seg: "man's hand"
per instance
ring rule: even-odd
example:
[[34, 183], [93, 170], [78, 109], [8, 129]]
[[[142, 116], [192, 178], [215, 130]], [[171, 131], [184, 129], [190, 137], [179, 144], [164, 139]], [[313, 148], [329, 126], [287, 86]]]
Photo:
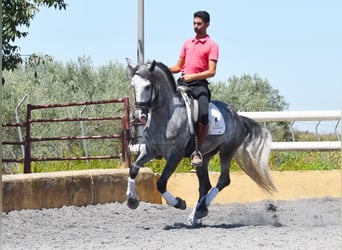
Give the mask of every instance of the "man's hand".
[[186, 74], [188, 75], [184, 75], [180, 78], [185, 82], [187, 82], [185, 83], [191, 82], [195, 80], [193, 74]]

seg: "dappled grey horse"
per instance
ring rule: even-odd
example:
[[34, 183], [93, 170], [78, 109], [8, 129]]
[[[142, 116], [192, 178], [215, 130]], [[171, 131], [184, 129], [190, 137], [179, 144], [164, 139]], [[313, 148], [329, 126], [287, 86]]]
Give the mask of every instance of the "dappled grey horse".
[[[168, 180], [177, 167], [180, 161], [185, 157], [190, 157], [196, 146], [193, 120], [189, 115], [189, 108], [185, 103], [182, 92], [178, 90], [173, 75], [164, 64], [155, 61], [140, 65], [135, 65], [128, 59], [128, 67], [131, 79], [130, 80], [131, 87], [134, 93], [134, 99], [135, 107], [144, 119], [147, 114], [147, 120], [144, 130], [145, 145], [130, 169], [129, 174], [127, 192], [127, 205], [134, 209], [140, 204], [135, 189], [135, 180], [141, 167], [147, 162], [157, 157], [165, 157], [167, 162], [157, 183], [157, 188], [168, 205], [181, 209], [186, 209], [186, 202], [178, 197], [174, 197], [167, 189]], [[189, 217], [189, 222], [195, 225], [208, 214], [208, 207], [215, 197], [222, 189], [230, 184], [229, 170], [231, 162], [234, 156], [239, 165], [260, 187], [269, 192], [275, 191], [276, 189], [270, 177], [268, 163], [272, 138], [270, 132], [251, 119], [238, 115], [229, 104], [218, 101], [212, 101], [213, 111], [210, 111], [209, 133], [200, 149], [203, 155], [203, 166], [196, 166], [196, 172], [199, 182], [199, 197], [198, 201]], [[221, 172], [216, 186], [212, 188], [209, 178], [208, 167], [209, 161], [217, 152], [220, 156]], [[218, 121], [220, 128], [215, 130], [215, 125]]]

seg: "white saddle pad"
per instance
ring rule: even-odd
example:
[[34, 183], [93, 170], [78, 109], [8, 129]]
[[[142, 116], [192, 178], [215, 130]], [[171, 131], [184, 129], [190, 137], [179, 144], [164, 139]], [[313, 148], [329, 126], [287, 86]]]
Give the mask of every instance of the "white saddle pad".
[[216, 105], [210, 102], [209, 105], [209, 123], [208, 134], [213, 135], [220, 135], [224, 133], [226, 128], [226, 126], [222, 115]]

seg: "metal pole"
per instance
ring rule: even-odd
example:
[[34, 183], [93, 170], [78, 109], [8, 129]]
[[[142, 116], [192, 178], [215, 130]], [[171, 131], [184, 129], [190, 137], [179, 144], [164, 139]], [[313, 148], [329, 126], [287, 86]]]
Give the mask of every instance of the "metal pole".
[[129, 119], [130, 115], [129, 104], [129, 98], [127, 97], [128, 98], [124, 98], [125, 113], [123, 130], [125, 134], [124, 135], [124, 140], [122, 140], [122, 145], [126, 146], [125, 147], [123, 150], [124, 158], [127, 167], [130, 168], [131, 166], [131, 162], [129, 149], [130, 137], [130, 126]]
[[[25, 95], [20, 101], [17, 105], [15, 109], [16, 121], [19, 124], [20, 123], [19, 118], [19, 116], [18, 111], [20, 107], [24, 101], [27, 97], [29, 95]], [[21, 128], [20, 126], [17, 127], [19, 137], [19, 141], [22, 142], [23, 142]], [[25, 158], [25, 150], [24, 145], [21, 145], [22, 157]]]
[[[138, 30], [137, 57], [137, 61], [139, 65], [143, 64], [144, 62], [144, 0], [138, 0], [138, 15], [137, 22], [138, 20], [137, 26]], [[140, 125], [135, 128], [136, 130], [136, 134], [137, 138], [143, 138], [143, 126]], [[142, 142], [139, 141], [139, 147]], [[129, 164], [130, 166], [130, 161]]]
[[27, 104], [27, 108], [26, 125], [26, 132], [25, 149], [24, 168], [24, 173], [31, 173], [31, 134], [30, 136], [31, 130], [31, 118], [32, 106], [29, 104]]
[[144, 62], [144, 0], [138, 0], [138, 17], [137, 22], [138, 32], [137, 37], [138, 35], [137, 48], [137, 52], [138, 64], [143, 64]]
[[[83, 142], [84, 150], [84, 155], [87, 159], [88, 157], [88, 151], [87, 147], [86, 140], [83, 139], [82, 142]], [[84, 125], [82, 120], [80, 120], [81, 131], [81, 135], [84, 136], [85, 136], [85, 134]], [[86, 105], [81, 109], [80, 114], [80, 118], [84, 117], [83, 116], [83, 113], [87, 107], [87, 105]], [[87, 165], [89, 163], [88, 158], [86, 161]]]

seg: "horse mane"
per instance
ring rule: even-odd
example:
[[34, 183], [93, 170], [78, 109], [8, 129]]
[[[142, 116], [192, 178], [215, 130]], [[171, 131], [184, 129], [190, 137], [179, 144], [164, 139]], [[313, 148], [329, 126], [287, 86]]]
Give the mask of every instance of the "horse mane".
[[169, 68], [169, 67], [164, 64], [160, 62], [156, 62], [156, 66], [158, 66], [165, 74], [167, 78], [169, 83], [173, 85], [172, 86], [175, 92], [176, 91], [177, 91], [175, 79], [172, 73]]
[[[173, 90], [176, 92], [177, 91], [176, 84], [175, 80], [172, 73], [169, 69], [169, 67], [164, 64], [160, 62], [155, 61], [155, 67], [159, 68], [166, 77]], [[153, 73], [155, 69], [151, 72], [149, 69], [151, 65], [154, 62], [148, 62], [145, 64], [141, 66], [143, 67], [139, 67], [138, 72], [138, 74], [145, 78], [150, 80], [156, 82], [157, 78]]]

